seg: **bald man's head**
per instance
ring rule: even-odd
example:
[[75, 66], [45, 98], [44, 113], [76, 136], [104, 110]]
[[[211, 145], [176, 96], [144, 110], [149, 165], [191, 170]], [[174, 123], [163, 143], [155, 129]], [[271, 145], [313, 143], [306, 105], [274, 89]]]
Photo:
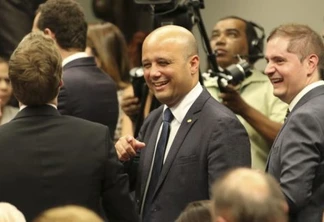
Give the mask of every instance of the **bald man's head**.
[[148, 35], [143, 44], [143, 45], [151, 43], [156, 44], [154, 43], [159, 42], [163, 41], [163, 42], [177, 45], [182, 48], [181, 50], [185, 53], [184, 56], [188, 57], [193, 55], [197, 55], [198, 53], [198, 47], [195, 38], [191, 32], [184, 28], [180, 26], [170, 25], [166, 25], [168, 26], [163, 26], [156, 29]]
[[241, 168], [231, 171], [218, 181], [215, 184], [213, 188], [213, 204], [212, 208], [215, 221], [240, 222], [240, 221], [259, 222], [259, 221], [266, 222], [283, 222], [287, 221], [287, 205], [283, 194], [280, 189], [280, 187], [274, 179], [270, 175], [246, 168]]
[[192, 33], [186, 29], [179, 26], [169, 25], [158, 28], [148, 35], [143, 44], [142, 57], [142, 62], [144, 70], [144, 76], [147, 84], [153, 92], [157, 99], [162, 103], [170, 107], [171, 107], [180, 102], [184, 97], [188, 93], [197, 85], [199, 77], [199, 61], [197, 45], [196, 41]]

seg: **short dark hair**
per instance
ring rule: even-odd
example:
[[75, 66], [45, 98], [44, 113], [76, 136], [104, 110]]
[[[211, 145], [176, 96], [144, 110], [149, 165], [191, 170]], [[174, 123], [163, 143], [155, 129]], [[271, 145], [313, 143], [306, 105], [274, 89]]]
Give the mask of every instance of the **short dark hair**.
[[[252, 64], [253, 64], [259, 59], [256, 55], [258, 54], [262, 54], [263, 52], [263, 48], [264, 44], [263, 41], [263, 37], [261, 40], [257, 33], [252, 23], [240, 17], [236, 16], [227, 16], [222, 18], [219, 21], [230, 19], [236, 19], [241, 21], [245, 23], [246, 26], [245, 31], [246, 36], [247, 40], [248, 50], [249, 55], [252, 56], [254, 55], [256, 56], [254, 57], [249, 58], [249, 62]], [[258, 46], [252, 46], [253, 39], [254, 40], [255, 40], [258, 39], [261, 41]]]
[[78, 2], [74, 0], [47, 0], [46, 2], [40, 5], [38, 11], [40, 15], [37, 25], [38, 28], [43, 31], [47, 28], [51, 30], [55, 34], [55, 38], [57, 43], [61, 48], [66, 50], [71, 49], [76, 49], [80, 51], [84, 51], [86, 46], [87, 24], [83, 10]]
[[19, 101], [25, 105], [43, 105], [53, 100], [58, 95], [62, 72], [62, 59], [54, 40], [40, 32], [33, 32], [24, 37], [12, 55], [9, 61], [9, 76], [13, 88], [14, 94]]

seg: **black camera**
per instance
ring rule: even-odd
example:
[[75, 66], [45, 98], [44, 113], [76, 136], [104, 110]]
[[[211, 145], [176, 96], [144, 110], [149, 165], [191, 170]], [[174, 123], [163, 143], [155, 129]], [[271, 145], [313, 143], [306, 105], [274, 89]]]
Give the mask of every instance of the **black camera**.
[[224, 73], [220, 73], [219, 76], [221, 87], [225, 87], [229, 84], [236, 86], [237, 85], [242, 82], [245, 78], [249, 77], [252, 73], [250, 70], [250, 66], [248, 62], [245, 60], [240, 60], [239, 63], [228, 66], [224, 71]]
[[204, 8], [204, 4], [203, 0], [134, 0], [135, 4], [149, 5], [153, 15], [153, 24], [154, 28], [160, 27], [166, 25], [178, 25], [184, 27], [189, 30], [191, 30], [194, 24], [193, 17], [192, 6], [196, 5], [195, 6], [200, 8]]
[[212, 78], [216, 77], [217, 79], [218, 86], [221, 91], [224, 91], [226, 86], [229, 84], [235, 86], [241, 83], [241, 82], [252, 74], [250, 65], [249, 64], [246, 60], [242, 59], [241, 58], [237, 64], [233, 64], [225, 68], [224, 71], [220, 71], [216, 73], [212, 70], [208, 70], [208, 72], [203, 74], [204, 78]]
[[134, 94], [134, 96], [140, 99], [141, 99], [144, 97], [146, 84], [144, 77], [144, 71], [142, 67], [135, 67], [130, 70], [131, 81], [132, 83]]
[[135, 3], [139, 4], [143, 4], [150, 5], [154, 6], [154, 11], [157, 12], [165, 12], [169, 10], [175, 9], [179, 7], [183, 7], [188, 5], [188, 4], [192, 2], [196, 2], [199, 3], [200, 8], [204, 8], [204, 1], [202, 0], [134, 0]]

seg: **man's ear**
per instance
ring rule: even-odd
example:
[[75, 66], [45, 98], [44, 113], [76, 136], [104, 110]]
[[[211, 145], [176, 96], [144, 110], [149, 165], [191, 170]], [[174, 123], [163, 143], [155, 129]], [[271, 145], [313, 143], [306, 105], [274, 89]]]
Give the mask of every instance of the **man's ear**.
[[214, 222], [228, 222], [222, 217], [218, 216]]
[[63, 80], [62, 78], [59, 83], [59, 88], [60, 88], [64, 85]]
[[191, 57], [190, 64], [191, 74], [194, 74], [199, 73], [199, 59], [198, 55], [195, 55]]
[[307, 70], [309, 76], [311, 74], [314, 73], [317, 68], [317, 67], [319, 60], [318, 56], [316, 54], [312, 54], [310, 55], [306, 58], [307, 66]]
[[287, 215], [289, 212], [289, 207], [286, 201], [285, 201], [281, 203], [284, 211]]
[[49, 28], [45, 28], [44, 30], [44, 34], [49, 35], [52, 39], [56, 40], [55, 35], [56, 34], [52, 32]]

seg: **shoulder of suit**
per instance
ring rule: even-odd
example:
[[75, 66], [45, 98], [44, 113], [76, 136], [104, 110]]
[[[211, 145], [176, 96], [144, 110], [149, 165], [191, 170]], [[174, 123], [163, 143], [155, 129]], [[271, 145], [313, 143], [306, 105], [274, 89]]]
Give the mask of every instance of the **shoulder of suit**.
[[71, 126], [75, 126], [83, 127], [94, 128], [103, 130], [109, 127], [106, 127], [108, 126], [98, 123], [94, 122], [84, 119], [72, 116], [66, 115], [62, 115], [61, 118], [67, 123], [71, 122]]

